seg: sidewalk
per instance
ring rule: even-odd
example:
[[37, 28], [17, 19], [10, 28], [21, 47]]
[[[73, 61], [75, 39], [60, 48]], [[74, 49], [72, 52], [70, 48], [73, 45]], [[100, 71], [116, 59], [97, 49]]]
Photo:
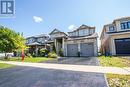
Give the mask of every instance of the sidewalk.
[[57, 64], [43, 63], [35, 63], [21, 62], [17, 62], [7, 61], [9, 62], [4, 61], [0, 61], [0, 63], [4, 63], [16, 65], [21, 66], [25, 66], [34, 67], [41, 68], [52, 69], [65, 70], [78, 71], [87, 72], [100, 73], [104, 73], [119, 74], [130, 75], [130, 68], [124, 67], [125, 68], [115, 67], [109, 67], [95, 66], [80, 65], [75, 65], [61, 64]]

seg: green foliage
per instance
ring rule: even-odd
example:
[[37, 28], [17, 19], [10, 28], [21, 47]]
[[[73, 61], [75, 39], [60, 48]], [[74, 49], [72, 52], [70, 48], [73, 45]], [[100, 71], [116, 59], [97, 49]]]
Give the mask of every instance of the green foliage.
[[53, 45], [53, 50], [52, 48], [53, 52], [57, 53], [56, 52], [56, 49], [54, 43]]
[[[50, 60], [54, 60], [54, 58], [41, 57], [34, 57], [30, 58], [26, 57], [24, 60], [24, 62], [30, 62], [34, 63], [43, 62]], [[12, 58], [8, 59], [10, 60], [2, 60], [5, 61], [13, 61], [22, 62], [21, 57], [14, 57]]]
[[[106, 66], [110, 67], [108, 66], [115, 67], [129, 67], [130, 65], [130, 60], [129, 60], [125, 58], [115, 57], [110, 56], [104, 57], [106, 56], [100, 56], [99, 59], [102, 66]], [[107, 76], [107, 79], [110, 87], [129, 87], [130, 83], [130, 75], [124, 75], [110, 74], [105, 75]]]
[[41, 56], [45, 56], [48, 52], [48, 50], [44, 48], [40, 49], [40, 54]]
[[32, 55], [29, 53], [27, 53], [26, 57], [28, 58], [32, 58]]
[[101, 56], [99, 57], [101, 65], [105, 66], [109, 66], [120, 67], [129, 67], [130, 65], [130, 60], [123, 58], [115, 57], [107, 56], [109, 57]]
[[130, 80], [130, 75], [125, 75], [111, 74], [107, 74], [106, 77], [107, 75], [108, 82], [110, 87], [129, 87], [130, 86], [130, 82], [129, 78]]
[[62, 58], [64, 56], [63, 51], [63, 49], [60, 49], [59, 54]]
[[6, 52], [4, 53], [9, 52], [13, 52], [14, 50], [19, 49], [26, 48], [25, 43], [25, 39], [19, 34], [21, 33], [16, 33], [15, 31], [5, 27], [1, 26], [0, 29], [0, 51], [2, 52]]
[[0, 63], [0, 69], [10, 68], [14, 66], [14, 65], [2, 63]]
[[57, 58], [58, 57], [56, 53], [54, 52], [50, 52], [48, 55], [49, 58]]

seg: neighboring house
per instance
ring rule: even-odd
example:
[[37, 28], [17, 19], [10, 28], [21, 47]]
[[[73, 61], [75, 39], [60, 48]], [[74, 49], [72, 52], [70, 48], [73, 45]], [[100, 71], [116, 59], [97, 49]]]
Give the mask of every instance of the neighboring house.
[[95, 27], [91, 27], [86, 25], [81, 25], [80, 27], [75, 30], [71, 32], [68, 32], [68, 34], [65, 33], [60, 31], [61, 30], [55, 29], [49, 34], [50, 36], [50, 40], [47, 42], [51, 44], [51, 50], [53, 49], [53, 45], [55, 46], [57, 54], [58, 54], [61, 49], [63, 50], [64, 54], [64, 56], [78, 56], [76, 57], [80, 56], [84, 57], [93, 56], [97, 56], [98, 50], [97, 42], [97, 38], [98, 36], [96, 32], [95, 34]]
[[49, 38], [50, 37], [44, 34], [40, 34], [42, 35], [38, 35], [26, 38], [26, 45], [29, 46], [29, 51], [31, 54], [36, 53], [36, 55], [37, 55], [40, 49], [43, 48], [47, 48], [48, 47], [46, 43]]
[[130, 55], [130, 17], [124, 17], [126, 18], [122, 18], [114, 20], [111, 24], [104, 25], [101, 35], [100, 39], [101, 41], [101, 46], [100, 50], [102, 54], [111, 55]]

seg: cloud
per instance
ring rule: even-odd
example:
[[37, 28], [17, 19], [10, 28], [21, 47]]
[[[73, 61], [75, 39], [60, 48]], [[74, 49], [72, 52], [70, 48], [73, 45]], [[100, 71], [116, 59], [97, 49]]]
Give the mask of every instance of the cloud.
[[33, 16], [34, 21], [38, 23], [42, 22], [44, 20], [42, 18], [37, 16]]
[[75, 25], [71, 25], [67, 28], [70, 30], [75, 30], [76, 28], [76, 26]]

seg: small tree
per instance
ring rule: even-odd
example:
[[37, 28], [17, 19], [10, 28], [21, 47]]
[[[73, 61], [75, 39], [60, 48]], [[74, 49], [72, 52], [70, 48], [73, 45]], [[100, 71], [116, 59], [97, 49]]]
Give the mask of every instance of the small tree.
[[5, 58], [7, 58], [7, 57], [6, 53], [16, 51], [14, 50], [25, 49], [26, 48], [25, 41], [24, 37], [19, 33], [17, 33], [13, 30], [10, 29], [6, 27], [1, 26], [0, 29], [0, 50], [1, 52], [5, 52]]

